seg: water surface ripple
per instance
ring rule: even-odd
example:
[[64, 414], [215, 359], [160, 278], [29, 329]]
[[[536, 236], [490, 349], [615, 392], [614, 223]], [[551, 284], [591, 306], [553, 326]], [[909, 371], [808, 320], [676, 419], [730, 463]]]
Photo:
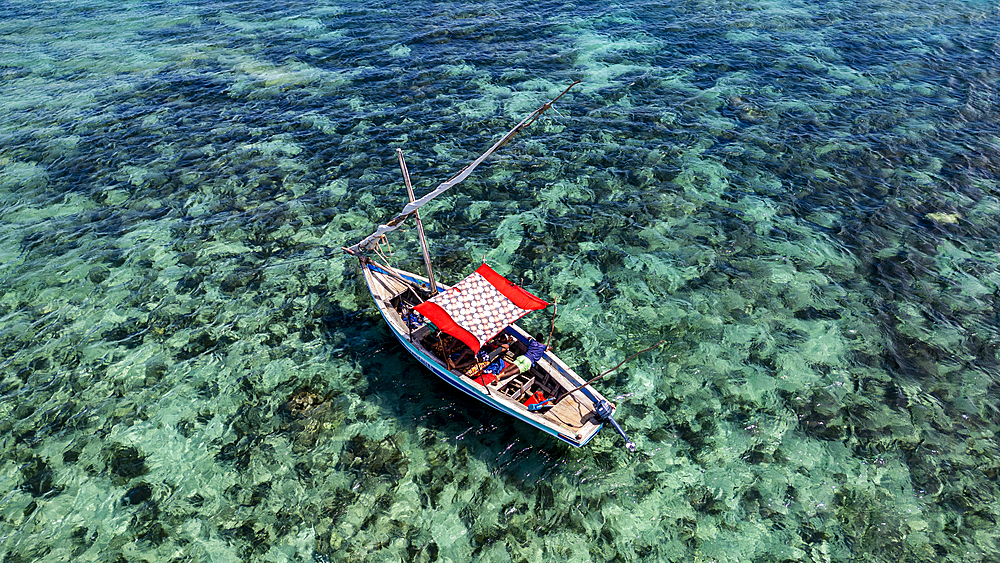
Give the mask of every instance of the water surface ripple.
[[[1000, 11], [993, 2], [942, 0], [586, 3], [338, 2], [11, 0], [0, 3], [0, 550], [1, 561], [817, 561], [996, 561], [1000, 509], [1000, 252]], [[584, 79], [552, 112], [424, 214], [440, 277], [453, 282], [483, 259], [559, 307], [553, 342], [581, 374], [597, 374], [658, 339], [669, 343], [600, 382], [640, 450], [631, 456], [611, 431], [576, 451], [464, 400], [408, 357], [382, 324], [353, 263], [340, 253], [399, 208], [405, 198], [393, 152], [402, 147], [420, 194], [450, 176], [521, 118], [575, 79]], [[408, 232], [393, 239], [393, 265], [419, 271], [422, 262]], [[548, 332], [548, 316], [539, 313], [523, 324], [538, 335]]]

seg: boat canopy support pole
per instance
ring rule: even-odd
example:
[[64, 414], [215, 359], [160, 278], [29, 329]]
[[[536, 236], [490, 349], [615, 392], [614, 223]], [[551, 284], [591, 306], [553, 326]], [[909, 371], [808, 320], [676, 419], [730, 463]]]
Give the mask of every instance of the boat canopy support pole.
[[[426, 241], [425, 234], [419, 212], [415, 210], [414, 213], [416, 222], [424, 260], [428, 276], [429, 284], [431, 295], [436, 295], [438, 292], [432, 269], [432, 266]], [[409, 199], [411, 203], [415, 201], [415, 197], [407, 167], [404, 159], [402, 150], [397, 147], [397, 154], [399, 163], [403, 176]]]

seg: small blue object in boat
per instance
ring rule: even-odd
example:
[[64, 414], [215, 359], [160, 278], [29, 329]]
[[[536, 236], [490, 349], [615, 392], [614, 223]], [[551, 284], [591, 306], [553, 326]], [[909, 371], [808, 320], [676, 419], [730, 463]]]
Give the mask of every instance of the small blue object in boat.
[[410, 313], [403, 315], [402, 318], [406, 323], [408, 328], [415, 329], [421, 326], [426, 322], [423, 316], [418, 313], [414, 312], [410, 312]]
[[528, 411], [535, 412], [547, 408], [551, 408], [552, 406], [551, 404], [547, 404], [552, 400], [547, 398], [545, 401], [538, 403], [528, 405]]

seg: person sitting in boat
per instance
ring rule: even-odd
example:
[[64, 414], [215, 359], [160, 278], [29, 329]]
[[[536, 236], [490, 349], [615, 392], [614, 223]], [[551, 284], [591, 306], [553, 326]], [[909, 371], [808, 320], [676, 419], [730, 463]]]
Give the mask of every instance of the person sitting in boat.
[[[500, 375], [500, 379], [505, 379], [522, 372], [526, 372], [539, 361], [546, 351], [551, 349], [548, 345], [542, 344], [533, 338], [531, 338], [528, 343], [526, 353], [517, 357], [504, 368]], [[509, 344], [504, 344], [505, 350], [509, 348]]]
[[472, 350], [450, 335], [439, 330], [436, 340], [432, 343], [431, 347], [435, 354], [444, 361], [449, 369], [463, 371], [467, 368], [475, 363], [476, 357]]
[[454, 339], [442, 331], [438, 331], [436, 335], [427, 338], [425, 344], [427, 344], [437, 357], [446, 362], [452, 353], [452, 348], [454, 344]]

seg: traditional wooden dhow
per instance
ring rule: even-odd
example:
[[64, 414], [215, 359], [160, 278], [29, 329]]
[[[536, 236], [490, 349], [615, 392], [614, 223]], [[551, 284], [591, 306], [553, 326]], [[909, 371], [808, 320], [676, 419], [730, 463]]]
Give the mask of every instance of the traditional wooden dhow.
[[[528, 116], [483, 154], [457, 174], [420, 199], [415, 199], [401, 149], [397, 154], [410, 201], [399, 214], [356, 245], [343, 250], [358, 258], [365, 281], [377, 307], [393, 334], [411, 355], [446, 382], [470, 397], [574, 446], [582, 446], [590, 441], [606, 423], [610, 423], [626, 440], [627, 447], [634, 450], [634, 445], [613, 419], [615, 406], [561, 360], [548, 346], [537, 341], [515, 323], [523, 314], [548, 307], [547, 303], [500, 275], [484, 263], [468, 276], [451, 286], [436, 283], [418, 210], [433, 198], [466, 178], [472, 170], [524, 128], [532, 123], [566, 92], [567, 90]], [[376, 262], [377, 253], [370, 253], [387, 233], [397, 228], [412, 215], [416, 221], [427, 272], [427, 277]]]

